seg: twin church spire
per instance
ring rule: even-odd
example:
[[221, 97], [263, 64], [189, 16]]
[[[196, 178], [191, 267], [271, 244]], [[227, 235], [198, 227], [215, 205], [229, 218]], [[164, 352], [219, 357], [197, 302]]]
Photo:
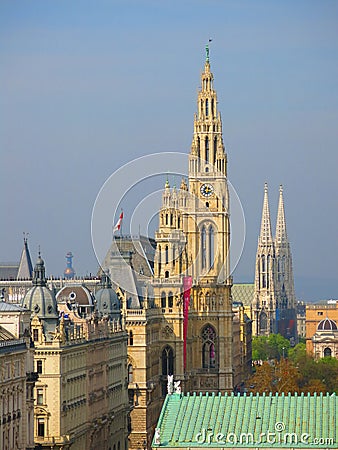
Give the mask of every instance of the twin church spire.
[[275, 237], [272, 236], [267, 183], [265, 183], [261, 226], [256, 257], [255, 294], [254, 293], [253, 312], [254, 316], [253, 331], [255, 335], [274, 333], [279, 332], [288, 338], [296, 337], [295, 316], [295, 300], [291, 250], [287, 235], [284, 205], [283, 190], [281, 185], [279, 189], [279, 197]]

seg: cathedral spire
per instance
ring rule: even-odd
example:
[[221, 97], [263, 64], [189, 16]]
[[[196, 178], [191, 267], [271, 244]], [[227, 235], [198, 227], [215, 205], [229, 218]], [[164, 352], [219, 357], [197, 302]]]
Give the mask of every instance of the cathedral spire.
[[275, 242], [278, 244], [282, 244], [287, 242], [287, 236], [286, 225], [284, 207], [283, 193], [283, 189], [282, 185], [280, 185], [279, 192], [279, 199], [278, 210], [276, 228]]
[[268, 187], [267, 183], [265, 183], [264, 188], [264, 192], [263, 209], [262, 214], [261, 227], [259, 239], [259, 243], [262, 244], [272, 244], [273, 241], [272, 236], [271, 228], [270, 213], [269, 207], [268, 192]]
[[17, 275], [17, 279], [30, 279], [32, 278], [33, 270], [33, 266], [31, 260], [30, 253], [28, 247], [28, 233], [24, 233], [24, 245], [21, 256]]

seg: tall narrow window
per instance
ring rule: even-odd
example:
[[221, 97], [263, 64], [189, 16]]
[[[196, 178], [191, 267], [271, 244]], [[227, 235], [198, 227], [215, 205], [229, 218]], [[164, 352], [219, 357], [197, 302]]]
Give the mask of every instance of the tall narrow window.
[[262, 312], [260, 316], [260, 329], [263, 333], [264, 332], [267, 330], [267, 316], [265, 312]]
[[198, 136], [197, 143], [197, 155], [200, 160], [200, 139]]
[[207, 136], [205, 139], [205, 160], [208, 164], [209, 162], [209, 140]]
[[39, 340], [39, 336], [38, 329], [34, 328], [36, 329], [33, 329], [33, 341], [35, 342]]
[[206, 117], [208, 117], [209, 113], [209, 104], [208, 99], [206, 99], [205, 106], [206, 113]]
[[38, 405], [42, 405], [43, 403], [43, 389], [37, 389], [37, 403]]
[[211, 114], [213, 118], [214, 116], [214, 99], [212, 99], [211, 102]]
[[129, 345], [132, 346], [133, 344], [133, 333], [130, 329], [129, 336]]
[[166, 308], [166, 293], [163, 291], [161, 294], [161, 308]]
[[214, 231], [212, 226], [210, 226], [209, 229], [209, 268], [212, 268], [214, 263]]
[[169, 260], [169, 250], [167, 245], [165, 248], [165, 263], [168, 264]]
[[171, 292], [169, 292], [168, 297], [168, 307], [171, 308], [173, 307], [173, 293]]
[[42, 369], [43, 365], [42, 364], [42, 360], [37, 360], [37, 372], [38, 374], [42, 374]]
[[217, 148], [217, 137], [215, 137], [213, 143], [213, 163], [215, 166], [216, 162]]
[[37, 426], [38, 430], [38, 433], [37, 433], [39, 437], [44, 437], [45, 435], [45, 423], [43, 418], [38, 418], [38, 428]]
[[166, 376], [169, 375], [173, 375], [174, 371], [174, 364], [173, 349], [169, 346], [168, 345], [163, 349], [162, 354], [162, 375]]
[[203, 270], [206, 266], [206, 230], [204, 226], [202, 227], [201, 236], [201, 248], [202, 264], [202, 268]]
[[211, 325], [206, 325], [202, 331], [202, 364], [203, 368], [216, 368], [216, 333], [214, 329]]
[[133, 381], [133, 368], [132, 364], [128, 364], [128, 383], [132, 383]]

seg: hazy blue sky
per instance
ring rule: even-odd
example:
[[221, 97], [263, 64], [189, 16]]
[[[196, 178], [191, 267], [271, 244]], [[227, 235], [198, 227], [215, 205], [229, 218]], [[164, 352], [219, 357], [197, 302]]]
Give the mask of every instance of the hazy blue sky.
[[228, 154], [228, 175], [243, 204], [247, 229], [244, 253], [235, 274], [235, 281], [252, 281], [262, 205], [264, 181], [268, 182], [273, 228], [275, 224], [279, 183], [284, 185], [287, 226], [293, 255], [296, 295], [302, 299], [338, 298], [338, 200], [338, 1], [226, 1], [222, 0], [186, 1], [61, 1], [27, 1], [1, 0], [0, 5], [0, 85], [1, 213], [0, 261], [18, 260], [21, 251], [23, 230], [30, 232], [29, 244], [34, 260], [40, 243], [48, 274], [61, 274], [65, 266], [65, 253], [70, 250], [75, 254], [74, 266], [78, 274], [95, 273], [97, 266], [91, 243], [90, 222], [94, 201], [104, 181], [120, 166], [135, 158], [150, 153], [166, 151], [189, 152], [200, 72], [204, 66], [204, 44], [212, 37], [210, 56], [223, 123], [224, 139]]

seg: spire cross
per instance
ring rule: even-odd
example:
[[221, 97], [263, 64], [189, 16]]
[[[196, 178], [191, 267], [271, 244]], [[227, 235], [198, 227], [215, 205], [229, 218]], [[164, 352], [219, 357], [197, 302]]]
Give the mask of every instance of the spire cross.
[[212, 39], [209, 39], [208, 44], [206, 44], [206, 62], [209, 63], [209, 45], [212, 41]]

